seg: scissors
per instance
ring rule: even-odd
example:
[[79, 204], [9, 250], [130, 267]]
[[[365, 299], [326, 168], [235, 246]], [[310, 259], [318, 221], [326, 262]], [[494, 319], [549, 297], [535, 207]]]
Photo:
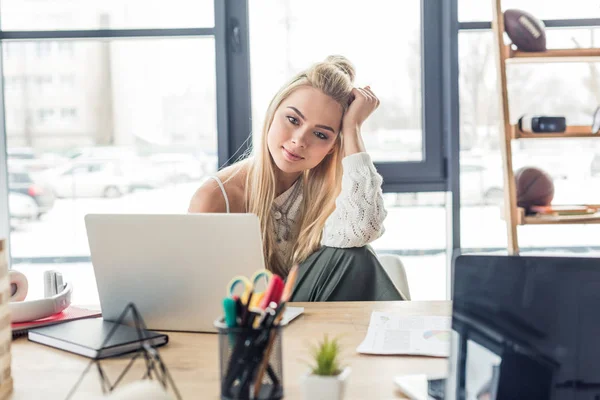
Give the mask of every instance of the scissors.
[[[243, 285], [244, 289], [242, 293], [239, 297], [243, 304], [247, 304], [249, 295], [252, 293], [251, 303], [247, 306], [252, 308], [257, 306], [260, 302], [269, 283], [272, 277], [272, 272], [265, 269], [256, 271], [250, 280], [247, 277], [240, 275], [234, 277], [227, 286], [227, 295], [230, 297], [235, 297], [234, 291], [239, 284]], [[265, 278], [265, 290], [260, 291], [256, 291], [256, 288], [262, 277]]]

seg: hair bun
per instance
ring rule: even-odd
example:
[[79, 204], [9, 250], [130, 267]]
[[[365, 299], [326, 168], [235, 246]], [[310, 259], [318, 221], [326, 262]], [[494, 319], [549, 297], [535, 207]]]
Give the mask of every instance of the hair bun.
[[346, 57], [339, 55], [331, 55], [326, 58], [325, 62], [334, 65], [342, 71], [349, 76], [351, 82], [354, 82], [355, 76], [355, 70], [354, 66]]

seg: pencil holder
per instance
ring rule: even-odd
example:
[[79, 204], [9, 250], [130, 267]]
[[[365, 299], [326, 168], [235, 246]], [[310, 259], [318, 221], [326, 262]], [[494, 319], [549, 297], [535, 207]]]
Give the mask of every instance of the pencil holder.
[[246, 399], [267, 400], [283, 398], [282, 331], [281, 326], [274, 326], [269, 328], [227, 327], [221, 319], [213, 323], [218, 330], [221, 400]]

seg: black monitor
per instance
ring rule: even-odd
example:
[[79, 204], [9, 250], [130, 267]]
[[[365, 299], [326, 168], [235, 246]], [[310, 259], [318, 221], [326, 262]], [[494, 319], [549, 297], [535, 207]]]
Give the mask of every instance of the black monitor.
[[446, 384], [446, 399], [475, 400], [508, 399], [549, 400], [600, 399], [600, 258], [535, 256], [463, 255], [454, 260], [453, 285], [452, 346], [448, 380]]

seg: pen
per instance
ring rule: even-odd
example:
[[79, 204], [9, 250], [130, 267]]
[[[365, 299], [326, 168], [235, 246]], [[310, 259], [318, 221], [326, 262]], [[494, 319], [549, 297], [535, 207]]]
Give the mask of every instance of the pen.
[[[269, 363], [270, 356], [274, 342], [276, 338], [276, 329], [278, 329], [278, 324], [273, 329], [273, 324], [269, 329], [270, 333], [268, 341], [266, 348], [264, 352], [263, 358], [260, 364], [255, 381], [253, 394], [253, 398], [257, 398], [261, 388], [262, 384], [262, 378], [264, 374], [266, 368]], [[282, 313], [279, 314], [282, 315]]]
[[277, 274], [273, 274], [268, 287], [260, 303], [259, 307], [263, 309], [267, 308], [271, 302], [279, 303], [281, 296], [283, 292], [284, 286], [283, 280]]
[[245, 307], [244, 305], [240, 324], [242, 327], [246, 327], [251, 311], [250, 310], [250, 306], [254, 292], [250, 290], [247, 300]]
[[[262, 383], [262, 378], [264, 374], [266, 368], [269, 363], [269, 359], [274, 342], [276, 338], [277, 330], [283, 317], [286, 304], [283, 300], [282, 302], [276, 309], [270, 324], [267, 325], [267, 328], [270, 333], [269, 340], [267, 344], [263, 359], [260, 365], [255, 382], [253, 395], [256, 399], [261, 389]], [[293, 282], [291, 283], [292, 287], [293, 287]]]
[[232, 297], [227, 297], [223, 299], [224, 317], [227, 327], [236, 327], [236, 317], [237, 313], [236, 306], [236, 302]]

